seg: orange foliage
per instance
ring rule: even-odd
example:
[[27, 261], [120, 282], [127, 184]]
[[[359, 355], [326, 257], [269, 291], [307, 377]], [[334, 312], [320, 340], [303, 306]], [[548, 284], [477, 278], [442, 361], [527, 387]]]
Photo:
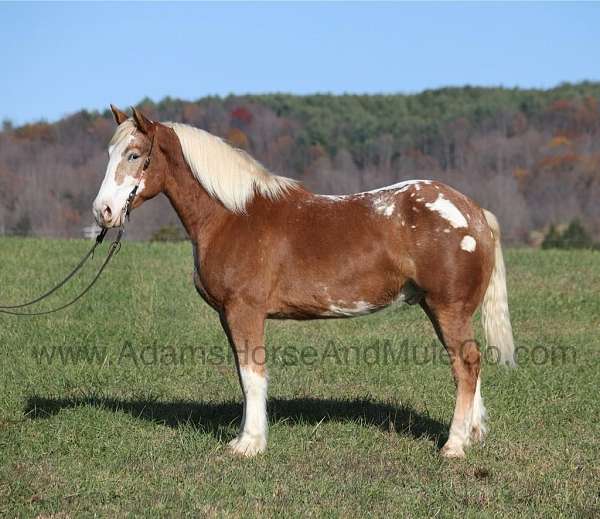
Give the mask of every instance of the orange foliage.
[[577, 164], [579, 160], [578, 156], [572, 153], [542, 158], [538, 163], [539, 170], [545, 170], [549, 171], [558, 172], [566, 170], [571, 170]]
[[229, 142], [231, 144], [235, 147], [243, 149], [248, 149], [248, 144], [249, 144], [247, 135], [241, 130], [237, 128], [231, 128], [228, 132], [226, 138]]
[[529, 172], [527, 169], [518, 167], [513, 170], [513, 177], [517, 179], [517, 180], [521, 180], [529, 176]]
[[43, 122], [28, 124], [16, 129], [14, 133], [17, 138], [28, 140], [42, 140], [48, 142], [52, 142], [54, 139], [53, 125]]
[[561, 135], [557, 135], [550, 141], [549, 146], [551, 148], [555, 148], [563, 146], [569, 146], [571, 145], [571, 141], [565, 136]]

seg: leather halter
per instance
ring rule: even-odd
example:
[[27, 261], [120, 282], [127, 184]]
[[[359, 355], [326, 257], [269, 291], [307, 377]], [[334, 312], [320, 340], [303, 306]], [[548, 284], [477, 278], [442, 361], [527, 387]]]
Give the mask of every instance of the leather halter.
[[140, 180], [134, 187], [130, 193], [127, 199], [124, 209], [124, 215], [129, 221], [131, 209], [131, 205], [136, 195], [144, 173], [148, 168], [151, 162], [152, 155], [155, 139], [155, 132], [151, 139], [150, 148], [147, 156], [144, 162], [142, 169], [142, 175], [140, 175]]

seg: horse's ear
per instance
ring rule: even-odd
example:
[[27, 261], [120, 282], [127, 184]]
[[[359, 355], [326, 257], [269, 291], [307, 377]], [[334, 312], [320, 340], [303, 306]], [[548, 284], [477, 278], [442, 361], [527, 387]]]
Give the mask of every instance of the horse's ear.
[[152, 121], [145, 117], [140, 111], [136, 110], [136, 108], [132, 107], [133, 115], [137, 127], [143, 134], [149, 134], [150, 131], [153, 125]]
[[110, 107], [114, 117], [116, 123], [119, 125], [128, 119], [128, 115], [119, 109], [115, 106], [111, 104]]

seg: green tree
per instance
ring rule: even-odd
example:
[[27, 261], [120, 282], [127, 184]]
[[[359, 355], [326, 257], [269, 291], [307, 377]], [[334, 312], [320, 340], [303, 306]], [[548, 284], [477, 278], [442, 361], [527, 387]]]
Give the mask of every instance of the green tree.
[[30, 236], [32, 233], [32, 227], [30, 218], [28, 213], [23, 213], [12, 228], [12, 234], [16, 236]]
[[593, 242], [590, 236], [585, 229], [579, 219], [574, 219], [569, 225], [562, 235], [561, 240], [563, 244], [563, 248], [577, 249], [590, 248], [593, 246]]

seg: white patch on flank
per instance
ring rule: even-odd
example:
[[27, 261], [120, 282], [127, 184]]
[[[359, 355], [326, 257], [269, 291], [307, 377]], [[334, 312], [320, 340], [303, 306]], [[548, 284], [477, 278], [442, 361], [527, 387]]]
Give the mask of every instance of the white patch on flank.
[[475, 250], [476, 246], [476, 241], [472, 236], [468, 235], [466, 235], [461, 241], [460, 245], [461, 249], [466, 251], [468, 252], [472, 252]]
[[338, 304], [331, 304], [329, 307], [330, 315], [348, 316], [352, 316], [365, 315], [371, 313], [379, 307], [365, 301], [359, 301], [351, 303], [352, 306], [345, 306], [347, 305], [339, 300]]
[[412, 230], [413, 229], [416, 229], [416, 225], [411, 225]]
[[450, 233], [451, 231], [451, 229], [449, 228], [445, 228], [444, 231], [444, 233]]
[[265, 450], [267, 443], [267, 413], [266, 409], [267, 389], [267, 378], [245, 367], [240, 367], [240, 376], [245, 398], [244, 411], [242, 422], [241, 430], [237, 437], [228, 444], [236, 452], [248, 456], [254, 455]]
[[451, 224], [455, 228], [468, 227], [467, 221], [463, 215], [452, 202], [448, 200], [440, 193], [435, 201], [431, 203], [426, 203], [425, 206], [431, 210], [437, 212]]

